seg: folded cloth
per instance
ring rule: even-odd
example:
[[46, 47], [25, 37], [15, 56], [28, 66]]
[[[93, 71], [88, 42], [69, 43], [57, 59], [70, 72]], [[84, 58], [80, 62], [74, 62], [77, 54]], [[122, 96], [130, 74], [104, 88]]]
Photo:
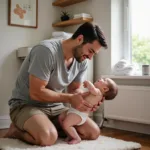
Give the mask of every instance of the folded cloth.
[[49, 38], [51, 39], [46, 39], [42, 41], [40, 41], [40, 44], [44, 45], [42, 44], [46, 45], [50, 43], [49, 42], [53, 40], [54, 41], [55, 40], [59, 40], [57, 39], [63, 40], [63, 38]]
[[134, 66], [129, 64], [129, 62], [123, 59], [121, 60], [117, 63], [115, 65], [112, 71], [114, 75], [134, 75], [135, 73], [135, 67]]
[[70, 35], [66, 35], [64, 36], [52, 37], [54, 39], [68, 39], [72, 37]]
[[117, 63], [115, 65], [113, 69], [116, 71], [116, 70], [120, 70], [121, 68], [121, 70], [129, 65], [128, 61], [123, 59], [121, 60]]
[[45, 43], [44, 44], [48, 43], [52, 40], [59, 40], [57, 39], [62, 40], [64, 40], [69, 38], [71, 37], [64, 36], [60, 36], [58, 37], [52, 38], [41, 41], [40, 44], [41, 44]]
[[[58, 38], [52, 38], [48, 39], [45, 40], [41, 41], [40, 40], [40, 44], [44, 44], [48, 43], [53, 40], [58, 40]], [[60, 40], [62, 40], [61, 37]]]
[[113, 71], [113, 74], [116, 75], [126, 75], [130, 76], [135, 74], [135, 70], [134, 67], [130, 66], [128, 66], [124, 68], [116, 71]]
[[93, 17], [89, 14], [83, 13], [79, 14], [74, 14], [74, 18], [79, 18], [83, 17], [87, 18], [91, 18]]
[[70, 33], [61, 31], [54, 31], [56, 32], [52, 32], [52, 37], [58, 37], [65, 36], [70, 37], [74, 34]]

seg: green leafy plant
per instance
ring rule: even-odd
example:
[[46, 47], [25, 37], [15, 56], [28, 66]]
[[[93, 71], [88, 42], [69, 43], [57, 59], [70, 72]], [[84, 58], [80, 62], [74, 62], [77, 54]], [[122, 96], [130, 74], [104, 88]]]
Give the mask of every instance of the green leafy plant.
[[150, 64], [150, 38], [142, 38], [138, 35], [134, 35], [132, 38], [132, 59], [134, 63], [141, 64]]
[[61, 21], [65, 21], [70, 19], [70, 16], [68, 12], [66, 11], [62, 11], [61, 14]]

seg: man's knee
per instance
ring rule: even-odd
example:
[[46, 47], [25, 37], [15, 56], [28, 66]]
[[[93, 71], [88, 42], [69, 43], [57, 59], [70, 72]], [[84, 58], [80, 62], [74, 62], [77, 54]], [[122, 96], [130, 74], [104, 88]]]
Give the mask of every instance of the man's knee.
[[96, 140], [100, 135], [100, 129], [97, 125], [97, 128], [96, 126], [90, 134], [89, 139], [90, 140]]
[[36, 141], [37, 145], [45, 146], [49, 146], [54, 144], [56, 141], [58, 137], [58, 133], [57, 133], [56, 129], [52, 129], [54, 130], [44, 130], [43, 132], [39, 133], [37, 139], [36, 137]]

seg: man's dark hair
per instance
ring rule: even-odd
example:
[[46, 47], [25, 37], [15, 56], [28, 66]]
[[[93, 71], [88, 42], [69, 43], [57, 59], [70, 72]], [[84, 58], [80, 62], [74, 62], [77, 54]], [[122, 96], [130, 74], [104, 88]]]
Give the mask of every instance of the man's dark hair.
[[100, 45], [106, 49], [108, 48], [108, 47], [104, 34], [98, 25], [94, 25], [91, 23], [87, 22], [83, 24], [75, 31], [75, 32], [72, 37], [72, 39], [76, 39], [79, 35], [83, 35], [84, 39], [83, 44], [90, 43], [91, 43], [96, 40], [100, 43]]

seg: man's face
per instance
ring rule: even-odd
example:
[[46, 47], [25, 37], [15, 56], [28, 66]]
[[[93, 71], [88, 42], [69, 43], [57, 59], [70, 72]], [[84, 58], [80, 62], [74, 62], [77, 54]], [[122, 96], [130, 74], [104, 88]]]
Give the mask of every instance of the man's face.
[[83, 45], [83, 44], [80, 45], [75, 47], [73, 50], [75, 59], [79, 62], [81, 62], [85, 60], [85, 59], [89, 59], [91, 60], [93, 56], [99, 52], [101, 47], [101, 46], [98, 41], [94, 40], [96, 41], [93, 41], [93, 43], [87, 43]]

